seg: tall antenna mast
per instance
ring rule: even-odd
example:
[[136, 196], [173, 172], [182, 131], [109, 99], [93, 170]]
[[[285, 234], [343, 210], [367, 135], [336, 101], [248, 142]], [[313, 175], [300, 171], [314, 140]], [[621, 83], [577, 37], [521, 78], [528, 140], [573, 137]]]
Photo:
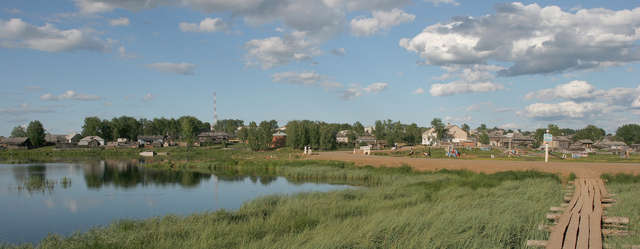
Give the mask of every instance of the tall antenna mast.
[[211, 131], [214, 131], [214, 127], [217, 123], [218, 118], [217, 113], [217, 99], [216, 92], [214, 92], [213, 95], [213, 104], [214, 112], [213, 123], [211, 125]]

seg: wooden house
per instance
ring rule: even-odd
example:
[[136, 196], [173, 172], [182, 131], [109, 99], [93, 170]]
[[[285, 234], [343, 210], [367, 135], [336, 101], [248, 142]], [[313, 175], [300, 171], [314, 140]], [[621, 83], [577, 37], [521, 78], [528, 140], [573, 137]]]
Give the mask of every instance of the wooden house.
[[0, 142], [0, 146], [10, 150], [19, 149], [27, 149], [32, 148], [32, 145], [28, 137], [10, 137], [8, 138], [2, 139]]
[[287, 144], [286, 143], [287, 134], [281, 131], [278, 131], [272, 135], [272, 140], [271, 147], [274, 148], [278, 148], [283, 147]]

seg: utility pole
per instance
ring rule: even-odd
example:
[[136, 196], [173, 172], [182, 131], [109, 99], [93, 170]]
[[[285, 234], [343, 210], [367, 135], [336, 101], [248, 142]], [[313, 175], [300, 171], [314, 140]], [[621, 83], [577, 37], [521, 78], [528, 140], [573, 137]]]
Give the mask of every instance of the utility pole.
[[543, 137], [545, 139], [543, 139], [545, 146], [545, 163], [548, 163], [549, 149], [549, 143], [553, 142], [552, 141], [552, 134], [550, 134], [548, 129], [547, 128], [546, 132]]
[[212, 132], [214, 131], [214, 127], [217, 123], [218, 118], [217, 111], [217, 99], [216, 92], [214, 92], [213, 95], [213, 112], [214, 110], [213, 122], [210, 127]]

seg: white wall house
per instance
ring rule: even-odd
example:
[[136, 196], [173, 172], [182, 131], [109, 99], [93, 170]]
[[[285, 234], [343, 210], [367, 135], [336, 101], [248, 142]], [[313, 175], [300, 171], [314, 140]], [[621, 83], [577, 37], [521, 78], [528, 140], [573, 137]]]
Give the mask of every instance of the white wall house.
[[437, 143], [437, 134], [434, 128], [430, 128], [422, 134], [422, 143], [420, 144], [427, 145], [436, 145]]

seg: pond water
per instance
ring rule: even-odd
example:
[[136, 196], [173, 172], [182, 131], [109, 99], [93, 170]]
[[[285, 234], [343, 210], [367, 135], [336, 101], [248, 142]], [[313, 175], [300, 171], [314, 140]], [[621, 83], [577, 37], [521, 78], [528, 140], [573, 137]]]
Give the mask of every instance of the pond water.
[[273, 194], [289, 194], [310, 191], [328, 191], [348, 188], [347, 186], [311, 183], [292, 183], [281, 177], [227, 176], [175, 171], [158, 170], [137, 166], [135, 162], [111, 162], [102, 161], [93, 163], [71, 164], [50, 164], [0, 165], [0, 244], [7, 243], [15, 244], [28, 242], [37, 243], [49, 233], [69, 235], [76, 231], [85, 231], [94, 226], [108, 224], [119, 219], [138, 219], [171, 214], [186, 215], [199, 212], [223, 209], [231, 210], [239, 208], [243, 203], [261, 196]]

